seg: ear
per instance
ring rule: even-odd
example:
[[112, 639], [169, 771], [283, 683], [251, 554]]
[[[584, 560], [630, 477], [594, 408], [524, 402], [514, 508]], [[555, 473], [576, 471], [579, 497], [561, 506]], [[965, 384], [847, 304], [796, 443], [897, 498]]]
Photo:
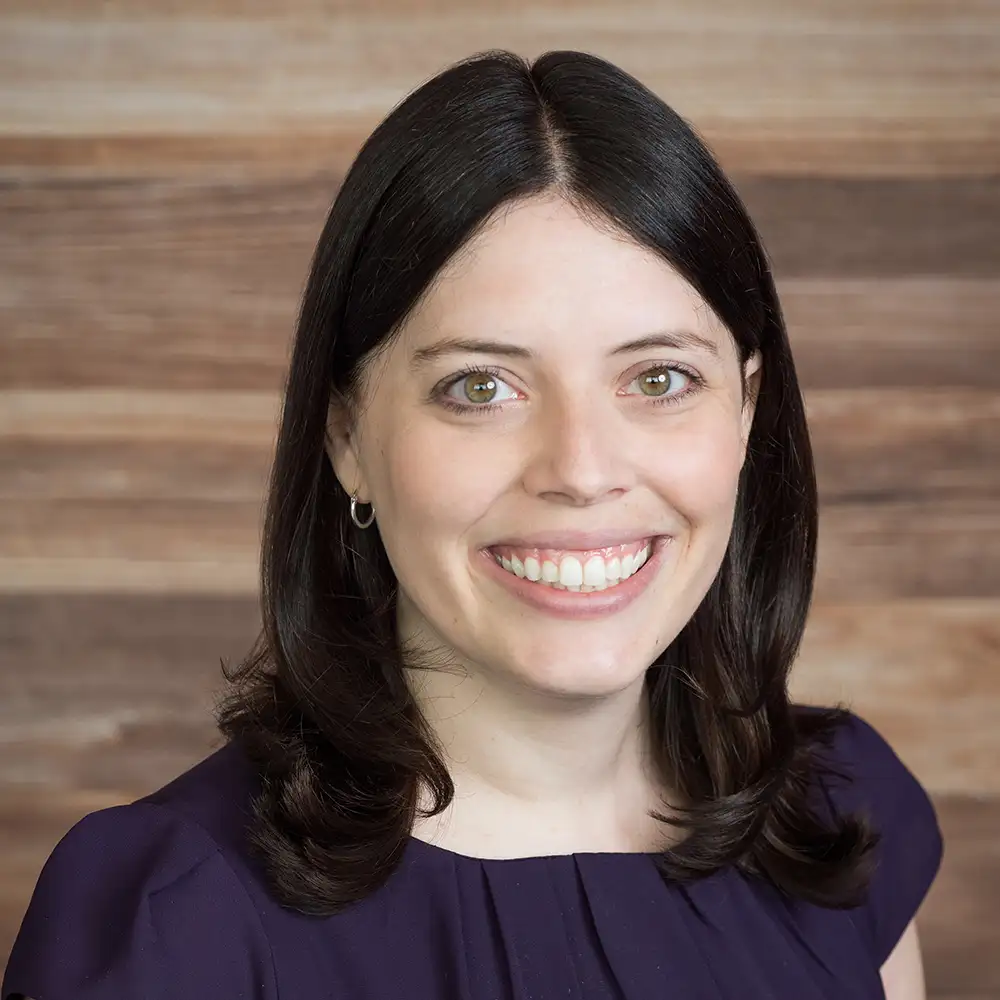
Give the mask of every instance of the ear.
[[359, 502], [369, 503], [368, 486], [363, 474], [356, 439], [356, 427], [346, 404], [334, 397], [329, 405], [325, 439], [325, 449], [336, 477], [348, 495], [356, 495]]
[[761, 382], [762, 370], [762, 356], [758, 349], [746, 362], [743, 369], [746, 388], [742, 412], [741, 429], [744, 458], [748, 443]]

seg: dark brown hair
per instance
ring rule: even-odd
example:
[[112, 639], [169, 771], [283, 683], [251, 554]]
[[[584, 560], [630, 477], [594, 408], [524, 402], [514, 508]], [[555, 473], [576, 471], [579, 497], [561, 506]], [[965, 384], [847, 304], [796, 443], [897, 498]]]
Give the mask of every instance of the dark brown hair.
[[362, 532], [350, 521], [348, 497], [335, 476], [324, 447], [330, 405], [355, 406], [362, 375], [375, 352], [386, 347], [440, 270], [503, 205], [541, 193], [558, 193], [596, 221], [655, 251], [696, 289], [730, 331], [742, 362], [760, 350], [762, 374], [730, 541], [717, 577], [690, 621], [646, 673], [646, 688], [658, 767], [689, 804], [672, 822], [685, 832], [656, 862], [667, 880], [695, 879], [731, 864], [800, 898], [826, 906], [852, 906], [862, 899], [877, 838], [862, 817], [822, 816], [811, 805], [810, 788], [843, 709], [806, 710], [789, 702], [786, 680], [800, 643], [813, 588], [817, 526], [815, 472], [801, 395], [768, 260], [744, 205], [705, 145], [686, 122], [639, 81], [596, 55], [551, 51], [531, 63], [506, 51], [489, 51], [454, 64], [405, 98], [365, 141], [336, 196], [316, 248], [298, 320], [269, 486], [261, 559], [262, 632], [245, 660], [224, 674], [230, 685], [217, 706], [218, 726], [230, 740], [240, 740], [262, 776], [251, 836], [278, 901], [309, 913], [332, 913], [384, 883], [400, 860], [415, 819], [420, 786], [430, 789], [436, 813], [447, 807], [455, 792], [441, 753], [408, 691], [395, 621], [396, 581], [376, 527]]

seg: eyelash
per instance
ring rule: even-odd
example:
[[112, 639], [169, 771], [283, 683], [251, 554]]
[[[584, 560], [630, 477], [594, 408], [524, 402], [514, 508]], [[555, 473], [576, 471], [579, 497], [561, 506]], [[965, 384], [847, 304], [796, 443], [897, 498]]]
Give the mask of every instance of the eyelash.
[[[491, 412], [502, 408], [503, 403], [462, 404], [446, 395], [447, 391], [453, 386], [470, 375], [489, 375], [502, 381], [502, 374], [495, 368], [488, 366], [467, 366], [432, 391], [432, 398], [454, 412], [465, 414], [473, 413], [479, 414]], [[654, 365], [639, 373], [638, 378], [652, 371], [678, 371], [690, 380], [691, 385], [681, 393], [647, 398], [652, 405], [672, 405], [681, 401], [704, 386], [704, 379], [695, 371], [683, 365], [674, 363], [669, 365], [663, 364]]]

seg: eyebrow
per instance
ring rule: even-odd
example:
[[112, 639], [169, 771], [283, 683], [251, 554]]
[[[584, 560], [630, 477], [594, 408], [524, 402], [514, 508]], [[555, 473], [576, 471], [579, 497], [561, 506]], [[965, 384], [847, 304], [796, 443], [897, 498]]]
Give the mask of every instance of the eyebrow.
[[[431, 345], [413, 350], [411, 357], [411, 368], [415, 371], [421, 370], [437, 359], [453, 353], [480, 353], [510, 357], [532, 361], [536, 356], [529, 348], [498, 341], [458, 338], [446, 338]], [[620, 344], [609, 352], [609, 357], [657, 347], [675, 349], [702, 350], [717, 360], [722, 360], [718, 345], [713, 341], [691, 331], [679, 330], [652, 334]]]

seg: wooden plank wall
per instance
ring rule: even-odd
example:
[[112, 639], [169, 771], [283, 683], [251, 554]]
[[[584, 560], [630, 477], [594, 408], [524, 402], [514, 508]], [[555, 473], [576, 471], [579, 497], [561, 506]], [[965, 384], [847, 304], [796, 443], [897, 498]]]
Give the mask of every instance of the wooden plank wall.
[[934, 794], [949, 845], [944, 869], [920, 918], [933, 997], [1000, 997], [995, 927], [1000, 916], [1000, 478], [1000, 101], [1000, 5], [993, 0], [548, 0], [376, 0], [4, 0], [0, 15], [0, 954], [5, 955], [42, 862], [58, 838], [83, 813], [157, 788], [218, 745], [208, 713], [222, 658], [238, 658], [257, 632], [255, 581], [261, 497], [289, 340], [310, 253], [340, 178], [362, 138], [405, 92], [457, 58], [493, 46], [533, 55], [554, 47], [594, 50], [640, 76], [701, 129], [742, 191], [773, 255], [816, 442], [822, 500], [821, 558], [816, 603], [795, 679], [795, 695], [817, 701], [844, 698], [881, 729]]

